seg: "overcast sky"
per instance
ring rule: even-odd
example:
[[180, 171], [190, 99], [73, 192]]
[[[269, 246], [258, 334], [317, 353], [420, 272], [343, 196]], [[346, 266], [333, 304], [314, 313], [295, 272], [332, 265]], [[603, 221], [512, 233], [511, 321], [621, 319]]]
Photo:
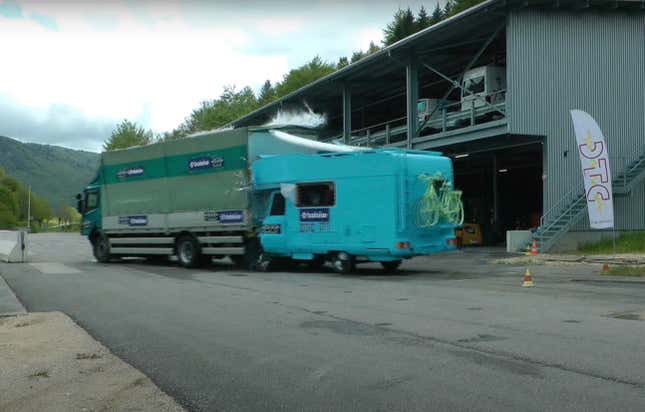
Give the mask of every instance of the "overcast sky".
[[0, 65], [0, 134], [27, 141], [60, 145], [72, 148], [98, 151], [116, 123], [126, 117], [158, 133], [177, 127], [201, 101], [218, 97], [225, 85], [250, 86], [257, 90], [266, 79], [276, 82], [290, 69], [299, 66], [317, 54], [330, 63], [359, 49], [366, 49], [370, 41], [381, 42], [381, 31], [397, 8], [409, 6], [416, 12], [422, 3], [431, 12], [435, 0], [310, 1], [148, 1], [0, 0], [0, 39], [2, 59]]

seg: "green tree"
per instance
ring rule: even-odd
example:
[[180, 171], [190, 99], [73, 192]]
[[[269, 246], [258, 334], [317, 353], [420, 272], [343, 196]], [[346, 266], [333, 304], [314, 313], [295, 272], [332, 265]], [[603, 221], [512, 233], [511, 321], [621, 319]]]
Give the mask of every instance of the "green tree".
[[31, 198], [31, 212], [33, 219], [41, 225], [43, 222], [48, 220], [52, 218], [52, 211], [47, 200], [40, 196], [32, 193]]
[[0, 228], [5, 229], [9, 229], [15, 227], [17, 220], [17, 216], [18, 206], [13, 192], [6, 186], [0, 185]]
[[258, 99], [257, 98], [259, 106], [264, 106], [275, 99], [275, 91], [270, 81], [271, 80], [266, 80], [259, 92]]
[[67, 224], [75, 223], [80, 221], [81, 216], [76, 209], [70, 206], [63, 206], [59, 212], [59, 217], [62, 223]]
[[443, 10], [443, 17], [444, 19], [453, 15], [453, 10], [455, 6], [455, 4], [454, 0], [447, 0]]
[[381, 48], [376, 44], [372, 41], [370, 43], [367, 51], [366, 54], [369, 55], [373, 54], [381, 50]]
[[336, 66], [322, 60], [319, 56], [315, 56], [311, 61], [295, 69], [290, 70], [284, 77], [280, 83], [275, 86], [276, 94], [278, 98], [286, 95], [308, 84], [333, 72], [336, 70]]
[[416, 20], [417, 31], [423, 30], [431, 25], [431, 19], [426, 10], [424, 6], [422, 5], [417, 15]]
[[433, 25], [443, 20], [444, 18], [444, 14], [442, 9], [438, 2], [437, 3], [430, 18], [430, 24]]
[[383, 31], [384, 38], [382, 42], [386, 47], [416, 32], [417, 30], [417, 25], [413, 14], [409, 7], [406, 10], [398, 9], [393, 16], [393, 21], [389, 23]]
[[446, 12], [446, 17], [450, 17], [478, 4], [483, 2], [485, 0], [448, 0], [451, 5], [449, 12]]
[[349, 65], [350, 64], [349, 61], [347, 57], [343, 56], [344, 57], [340, 57], [336, 66], [337, 70], [339, 70]]
[[125, 119], [115, 128], [108, 140], [104, 143], [103, 147], [104, 151], [108, 151], [127, 148], [135, 146], [140, 146], [147, 145], [153, 142], [153, 133], [149, 130], [145, 130], [140, 126], [135, 123]]
[[237, 92], [234, 86], [226, 86], [220, 98], [210, 101], [202, 102], [200, 107], [194, 110], [186, 121], [185, 129], [191, 133], [198, 131], [208, 130], [221, 127], [246, 114], [258, 107], [258, 102], [254, 94], [252, 89], [248, 86]]
[[12, 177], [7, 175], [3, 175], [0, 179], [0, 184], [5, 187], [6, 187], [12, 192], [17, 192], [21, 185], [19, 181], [16, 179]]
[[366, 54], [361, 50], [353, 52], [353, 53], [351, 57], [351, 63], [354, 63], [360, 60], [366, 56]]

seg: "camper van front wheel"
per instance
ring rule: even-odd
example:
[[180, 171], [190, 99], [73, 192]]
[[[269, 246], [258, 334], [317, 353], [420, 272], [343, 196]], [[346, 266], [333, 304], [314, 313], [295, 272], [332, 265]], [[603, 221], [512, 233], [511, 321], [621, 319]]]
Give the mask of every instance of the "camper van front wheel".
[[351, 272], [354, 268], [354, 258], [350, 255], [345, 252], [339, 252], [334, 255], [332, 262], [332, 267], [336, 273], [346, 274]]

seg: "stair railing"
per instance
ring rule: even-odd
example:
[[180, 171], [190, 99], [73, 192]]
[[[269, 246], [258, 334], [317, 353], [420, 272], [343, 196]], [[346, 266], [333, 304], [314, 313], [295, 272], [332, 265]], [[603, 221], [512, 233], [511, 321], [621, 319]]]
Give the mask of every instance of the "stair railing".
[[[544, 212], [540, 219], [540, 227], [542, 231], [545, 231], [559, 221], [561, 217], [571, 210], [575, 204], [574, 202], [584, 195], [584, 189], [579, 185], [577, 185], [560, 198], [560, 200], [551, 206], [548, 210]], [[545, 221], [549, 225], [545, 227]]]

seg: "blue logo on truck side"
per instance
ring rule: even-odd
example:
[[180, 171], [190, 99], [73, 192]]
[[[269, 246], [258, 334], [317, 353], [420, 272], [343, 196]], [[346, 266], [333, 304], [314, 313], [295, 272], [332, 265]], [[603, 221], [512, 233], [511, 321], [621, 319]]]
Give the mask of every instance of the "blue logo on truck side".
[[139, 177], [144, 175], [144, 168], [140, 166], [136, 166], [138, 167], [132, 167], [121, 170], [117, 172], [117, 177], [120, 178]]
[[204, 212], [204, 219], [207, 221], [215, 221], [221, 224], [237, 224], [245, 222], [245, 216], [243, 210], [230, 210], [228, 211], [220, 211], [214, 212], [210, 211]]
[[147, 226], [148, 224], [148, 220], [146, 215], [138, 215], [134, 216], [125, 216], [119, 217], [119, 221], [118, 219], [119, 224], [123, 225], [134, 226]]
[[219, 168], [223, 167], [224, 163], [224, 159], [221, 157], [214, 156], [216, 157], [203, 156], [205, 157], [201, 157], [193, 158], [188, 161], [188, 169], [192, 171], [193, 170], [198, 170], [214, 168]]
[[300, 209], [300, 222], [329, 222], [329, 208], [310, 208], [306, 209]]

